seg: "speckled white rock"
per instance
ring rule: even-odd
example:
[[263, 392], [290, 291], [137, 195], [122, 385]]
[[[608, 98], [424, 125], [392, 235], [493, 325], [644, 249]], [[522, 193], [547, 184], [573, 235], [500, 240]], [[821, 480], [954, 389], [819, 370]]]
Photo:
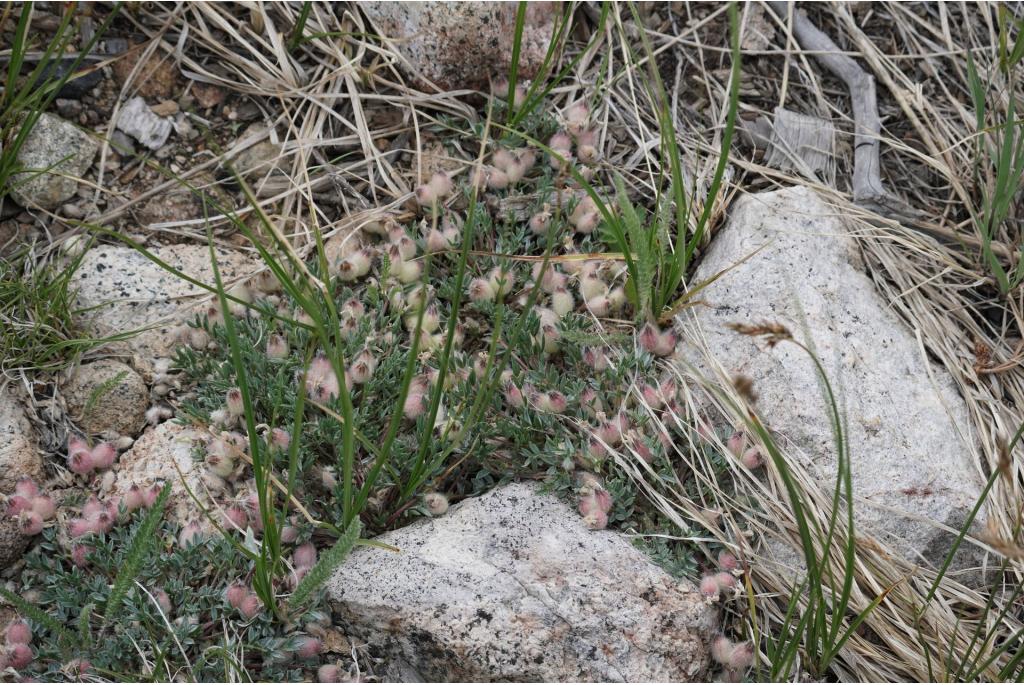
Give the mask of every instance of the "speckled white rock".
[[51, 170], [57, 173], [28, 171], [13, 175], [10, 180], [10, 193], [13, 200], [24, 207], [38, 207], [52, 209], [74, 196], [78, 185], [76, 178], [80, 177], [90, 168], [98, 148], [98, 143], [74, 125], [54, 115], [43, 113], [38, 119], [18, 152], [17, 161], [20, 167], [30, 170]]
[[[80, 427], [92, 434], [111, 433], [133, 436], [143, 425], [149, 399], [147, 387], [141, 376], [129, 366], [115, 360], [105, 359], [83, 365], [77, 368], [63, 390], [71, 414], [77, 420]], [[90, 401], [95, 393], [100, 393], [95, 401]]]
[[397, 553], [369, 547], [358, 548], [327, 583], [328, 596], [344, 630], [384, 647], [391, 659], [427, 681], [689, 681], [703, 679], [708, 661], [708, 642], [715, 625], [715, 611], [689, 582], [676, 582], [619, 534], [585, 529], [579, 516], [556, 498], [531, 485], [512, 484], [456, 505], [442, 518], [422, 520], [378, 539], [401, 550]]
[[131, 449], [121, 455], [116, 470], [116, 479], [112, 492], [113, 496], [118, 497], [126, 493], [132, 485], [147, 486], [160, 482], [168, 483], [172, 488], [167, 508], [168, 517], [182, 524], [195, 519], [203, 525], [207, 522], [198, 506], [189, 494], [188, 489], [209, 509], [212, 505], [203, 482], [203, 466], [193, 458], [193, 448], [204, 437], [193, 428], [170, 422], [165, 422], [146, 432], [134, 443]]
[[[692, 280], [699, 283], [765, 247], [700, 292], [706, 305], [679, 319], [690, 340], [701, 340], [729, 375], [741, 374], [753, 380], [758, 410], [766, 425], [801, 451], [829, 489], [834, 486], [836, 465], [833, 436], [821, 386], [810, 358], [793, 344], [781, 344], [771, 349], [726, 327], [731, 323], [784, 323], [799, 341], [812, 342], [845, 411], [855, 497], [866, 499], [855, 503], [858, 533], [867, 532], [891, 542], [910, 559], [941, 559], [948, 552], [949, 537], [926, 523], [871, 504], [876, 504], [958, 528], [981, 493], [973, 446], [965, 443], [960, 432], [971, 430], [966, 406], [945, 370], [925, 359], [910, 328], [887, 307], [864, 270], [859, 250], [840, 214], [813, 192], [801, 187], [743, 197], [732, 208], [727, 225], [717, 234]], [[699, 364], [702, 358], [692, 347], [683, 353]]]
[[[507, 76], [511, 65], [518, 2], [361, 2], [359, 7], [370, 19], [381, 34], [393, 41], [395, 47], [404, 57], [416, 78], [428, 80], [444, 90], [487, 89], [488, 78], [500, 79]], [[548, 48], [558, 11], [556, 2], [533, 2], [528, 5], [520, 53], [519, 79], [531, 78], [542, 64]]]
[[[129, 339], [125, 345], [112, 345], [114, 349], [126, 347], [134, 354], [133, 366], [144, 374], [150, 372], [154, 358], [172, 357], [179, 343], [174, 338], [173, 329], [191, 318], [197, 310], [199, 301], [211, 302], [207, 291], [173, 275], [130, 247], [100, 245], [86, 252], [70, 286], [77, 291], [78, 306], [91, 309], [86, 315], [86, 322], [92, 332], [104, 336], [120, 334], [146, 327], [152, 327]], [[205, 246], [180, 244], [153, 248], [151, 252], [164, 262], [201, 282], [212, 286], [214, 282], [209, 250]], [[261, 265], [256, 259], [243, 252], [218, 248], [216, 252], [221, 275], [228, 287], [235, 279], [251, 274]]]
[[[20, 397], [9, 387], [0, 388], [0, 496], [13, 495], [15, 484], [20, 477], [27, 476], [39, 481], [42, 475], [42, 462], [39, 454], [35, 432], [25, 416]], [[20, 534], [15, 523], [5, 518], [0, 521], [0, 568], [5, 568], [21, 556], [30, 539]], [[0, 497], [0, 513], [3, 509]]]

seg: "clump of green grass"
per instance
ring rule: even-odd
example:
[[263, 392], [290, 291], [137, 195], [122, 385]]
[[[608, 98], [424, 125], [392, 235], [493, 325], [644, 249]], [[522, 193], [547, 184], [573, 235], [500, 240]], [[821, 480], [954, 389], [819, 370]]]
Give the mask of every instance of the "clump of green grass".
[[32, 248], [26, 247], [8, 257], [0, 257], [0, 370], [30, 369], [52, 371], [72, 364], [81, 354], [102, 342], [85, 334], [78, 323], [74, 292], [71, 288], [71, 280], [81, 261], [81, 255], [62, 265], [55, 263], [39, 264]]
[[974, 58], [967, 52], [968, 84], [974, 108], [976, 130], [974, 180], [981, 198], [980, 207], [972, 210], [973, 223], [982, 243], [982, 255], [1003, 294], [1008, 293], [1024, 281], [1024, 254], [1017, 255], [1016, 262], [1006, 267], [992, 248], [993, 241], [1002, 240], [1005, 244], [1019, 246], [1024, 235], [1021, 225], [1022, 219], [1016, 206], [1024, 173], [1024, 134], [1018, 114], [1020, 110], [1017, 73], [1024, 54], [1024, 22], [1012, 16], [1005, 7], [1000, 6], [998, 11], [999, 37], [994, 61], [1004, 87], [996, 91], [990, 87], [997, 80], [984, 80], [979, 76]]

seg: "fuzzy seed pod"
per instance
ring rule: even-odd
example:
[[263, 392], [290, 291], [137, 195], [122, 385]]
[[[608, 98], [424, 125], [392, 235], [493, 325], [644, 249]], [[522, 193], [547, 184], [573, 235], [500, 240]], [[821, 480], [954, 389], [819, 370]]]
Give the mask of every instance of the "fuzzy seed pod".
[[16, 482], [15, 487], [14, 494], [25, 498], [30, 499], [38, 495], [39, 495], [39, 489], [35, 482], [28, 476], [20, 476]]
[[225, 450], [221, 452], [211, 452], [206, 455], [205, 461], [207, 466], [212, 473], [220, 478], [227, 479], [233, 474], [236, 465], [234, 457]]
[[743, 455], [747, 447], [747, 442], [746, 437], [743, 433], [735, 432], [728, 439], [726, 443], [726, 447], [733, 456], [739, 458]]
[[[566, 133], [561, 131], [556, 133], [549, 139], [548, 146], [553, 152], [567, 159], [571, 157], [572, 138]], [[552, 166], [557, 165], [553, 159]]]
[[10, 646], [8, 650], [8, 662], [10, 666], [17, 671], [27, 668], [32, 662], [35, 656], [32, 648], [25, 644], [18, 643]]
[[239, 609], [244, 599], [249, 595], [249, 590], [242, 584], [237, 582], [229, 585], [225, 591], [225, 598], [228, 604], [233, 608]]
[[515, 285], [515, 276], [513, 272], [504, 270], [500, 267], [496, 267], [488, 274], [488, 279], [497, 296], [505, 297], [510, 294]]
[[68, 535], [72, 538], [77, 538], [82, 537], [90, 533], [94, 532], [92, 523], [85, 519], [80, 518], [70, 519], [68, 526]]
[[433, 174], [428, 183], [433, 193], [437, 198], [442, 199], [450, 195], [453, 189], [453, 184], [449, 176], [445, 172], [441, 171]]
[[376, 360], [368, 350], [363, 350], [354, 360], [348, 372], [353, 383], [358, 384], [364, 384], [368, 382], [374, 373], [376, 366]]
[[724, 591], [736, 587], [736, 578], [731, 573], [725, 572], [720, 572], [714, 575], [714, 578], [720, 589]]
[[21, 514], [21, 513], [32, 509], [32, 500], [29, 499], [20, 495], [13, 495], [8, 500], [8, 506], [6, 512], [6, 516], [10, 518], [14, 518]]
[[337, 683], [340, 679], [340, 670], [338, 666], [334, 664], [325, 664], [320, 666], [317, 672], [317, 679], [319, 683]]
[[597, 227], [600, 221], [600, 215], [596, 212], [592, 212], [583, 215], [576, 220], [572, 222], [574, 226], [576, 233], [587, 235], [593, 233]]
[[120, 506], [124, 508], [126, 512], [132, 512], [144, 506], [144, 494], [141, 488], [137, 485], [132, 485], [126, 493], [121, 497]]
[[319, 639], [311, 637], [304, 637], [299, 639], [295, 654], [302, 659], [311, 659], [317, 656], [322, 651], [323, 645]]
[[490, 281], [482, 278], [475, 278], [468, 284], [468, 295], [470, 300], [474, 302], [490, 302], [494, 300], [496, 296], [495, 288]]
[[607, 455], [607, 451], [603, 443], [595, 439], [591, 439], [588, 443], [587, 456], [594, 461], [599, 462], [603, 460]]
[[710, 598], [717, 599], [719, 592], [719, 585], [714, 575], [706, 575], [702, 577], [699, 586], [700, 592], [705, 596]]
[[31, 499], [31, 510], [40, 516], [43, 521], [49, 520], [53, 518], [56, 511], [56, 507], [52, 498], [47, 495], [39, 495]]
[[449, 500], [444, 494], [436, 492], [429, 492], [423, 495], [424, 504], [429, 514], [433, 517], [438, 517], [444, 515], [447, 511], [449, 507]]
[[407, 419], [414, 420], [426, 412], [428, 405], [426, 396], [420, 393], [416, 393], [410, 392], [407, 396], [403, 408], [403, 413]]
[[585, 275], [579, 282], [579, 292], [584, 300], [588, 301], [597, 297], [604, 297], [608, 292], [608, 287], [606, 283], [598, 277], [589, 275]]
[[340, 390], [339, 381], [329, 361], [325, 356], [319, 355], [313, 359], [307, 372], [305, 385], [307, 393], [319, 402], [325, 402], [339, 396]]
[[508, 187], [511, 183], [509, 176], [506, 172], [494, 167], [487, 167], [485, 171], [486, 186], [493, 190], [502, 190]]
[[22, 620], [14, 620], [5, 628], [5, 641], [7, 645], [22, 644], [30, 644], [32, 639], [32, 633], [28, 624]]
[[422, 264], [417, 261], [410, 261], [406, 262], [400, 262], [393, 265], [395, 276], [402, 284], [409, 284], [419, 280], [422, 274]]
[[510, 382], [505, 385], [504, 396], [506, 404], [513, 408], [522, 408], [524, 405], [524, 399], [522, 391], [513, 383]]
[[621, 286], [617, 286], [608, 292], [607, 296], [610, 305], [613, 312], [621, 312], [625, 306], [627, 300], [624, 288]]
[[290, 544], [296, 541], [299, 535], [299, 529], [294, 526], [286, 525], [281, 529], [280, 540], [286, 544]]
[[242, 617], [248, 620], [253, 618], [261, 612], [262, 608], [262, 604], [258, 597], [254, 594], [247, 592], [237, 608]]
[[658, 410], [663, 406], [664, 401], [659, 391], [655, 388], [647, 384], [643, 384], [640, 389], [640, 393], [644, 403], [652, 410]]
[[498, 148], [492, 155], [491, 162], [493, 166], [504, 171], [507, 171], [509, 166], [516, 162], [515, 158], [509, 150], [502, 148]]
[[762, 455], [759, 449], [755, 447], [748, 448], [750, 449], [745, 450], [741, 458], [742, 463], [747, 469], [754, 470], [760, 468], [764, 463]]
[[91, 546], [83, 545], [73, 545], [71, 551], [72, 563], [79, 568], [83, 568], [88, 564], [86, 556], [94, 550]]
[[233, 505], [226, 508], [223, 513], [223, 527], [228, 530], [239, 530], [244, 531], [248, 525], [248, 516], [245, 510], [241, 506]]
[[575, 303], [572, 294], [564, 287], [559, 287], [551, 296], [551, 308], [559, 317], [563, 317], [574, 309]]
[[358, 333], [359, 327], [358, 321], [356, 319], [349, 317], [341, 319], [340, 326], [340, 335], [345, 340], [351, 340]]
[[91, 452], [91, 457], [94, 468], [99, 469], [106, 469], [111, 468], [117, 456], [116, 448], [109, 442], [102, 442], [94, 446]]
[[670, 356], [675, 350], [678, 342], [676, 335], [673, 331], [669, 330], [661, 333], [659, 337], [658, 342], [653, 351], [655, 356], [664, 357]]
[[543, 343], [543, 350], [545, 354], [553, 354], [558, 351], [561, 335], [555, 325], [543, 325], [541, 331]]
[[721, 568], [726, 571], [731, 571], [736, 570], [739, 566], [738, 560], [734, 554], [725, 550], [719, 552], [717, 557], [718, 563]]
[[289, 353], [289, 345], [287, 340], [283, 335], [277, 334], [271, 334], [268, 340], [266, 348], [266, 354], [269, 359], [283, 359], [287, 357]]
[[244, 412], [244, 403], [242, 394], [240, 388], [232, 388], [227, 391], [226, 395], [225, 406], [229, 416], [233, 418], [241, 416]]
[[[544, 271], [540, 284], [541, 288], [546, 292], [550, 294], [561, 288], [565, 288], [567, 284], [567, 278], [565, 274], [560, 272], [553, 264], [549, 264]], [[535, 282], [539, 279], [543, 263], [537, 261], [532, 268], [532, 277]]]
[[754, 656], [754, 651], [751, 642], [745, 642], [737, 644], [733, 647], [729, 655], [726, 665], [730, 668], [739, 671], [743, 671], [749, 668], [753, 664]]
[[297, 568], [311, 568], [315, 565], [317, 557], [317, 552], [315, 546], [311, 543], [306, 543], [297, 547], [293, 554], [293, 565]]
[[552, 214], [546, 209], [533, 215], [529, 221], [529, 227], [532, 233], [536, 235], [545, 235], [550, 227]]
[[92, 472], [95, 468], [91, 451], [87, 447], [84, 442], [76, 439], [69, 440], [68, 468], [73, 472], [80, 475], [84, 475]]
[[417, 253], [416, 243], [407, 235], [402, 235], [395, 244], [403, 261], [413, 259]]
[[563, 393], [556, 391], [551, 391], [545, 394], [545, 400], [546, 410], [552, 413], [561, 414], [565, 412], [567, 408], [567, 399]]
[[587, 308], [594, 317], [604, 317], [608, 315], [611, 309], [610, 302], [607, 296], [603, 295], [599, 295], [586, 301], [585, 304]]
[[433, 254], [445, 251], [451, 248], [452, 244], [442, 232], [436, 229], [431, 229], [426, 238], [425, 243], [425, 249], [427, 253]]
[[567, 131], [573, 135], [578, 135], [586, 127], [589, 117], [589, 110], [587, 104], [583, 101], [577, 101], [568, 106], [564, 113], [564, 117]]
[[711, 653], [714, 660], [721, 664], [728, 664], [734, 647], [733, 643], [729, 639], [724, 636], [718, 636], [712, 641]]
[[651, 323], [647, 323], [641, 330], [638, 336], [638, 343], [643, 350], [653, 354], [658, 347], [661, 337], [661, 333]]

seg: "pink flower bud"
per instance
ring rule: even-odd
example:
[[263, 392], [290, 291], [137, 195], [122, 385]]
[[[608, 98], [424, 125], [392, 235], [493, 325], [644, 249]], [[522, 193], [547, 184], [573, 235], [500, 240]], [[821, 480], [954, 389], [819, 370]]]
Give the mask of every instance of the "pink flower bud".
[[143, 491], [143, 505], [146, 509], [152, 507], [163, 488], [163, 484], [157, 483]]
[[659, 331], [651, 324], [647, 323], [641, 330], [638, 337], [638, 343], [642, 349], [653, 354], [658, 347], [661, 335]]
[[82, 537], [94, 531], [94, 527], [91, 521], [80, 518], [76, 518], [69, 521], [68, 528], [68, 533], [71, 538], [77, 538]]
[[524, 406], [524, 399], [522, 391], [517, 386], [511, 382], [506, 384], [504, 394], [506, 404], [513, 408], [520, 408]]
[[228, 530], [240, 530], [244, 531], [248, 525], [248, 517], [246, 511], [241, 507], [234, 505], [226, 508], [223, 513], [223, 526]]
[[759, 449], [755, 447], [745, 450], [741, 458], [741, 461], [745, 467], [751, 470], [754, 470], [761, 467], [764, 463], [762, 455]]
[[85, 475], [90, 473], [95, 469], [91, 453], [86, 451], [76, 451], [69, 454], [68, 459], [68, 468], [74, 473], [81, 475]]
[[293, 553], [292, 561], [295, 568], [311, 568], [315, 565], [317, 558], [317, 551], [315, 547], [312, 543], [306, 543], [297, 547]]
[[25, 621], [19, 620], [15, 620], [8, 624], [5, 630], [5, 640], [7, 645], [20, 644], [29, 644], [32, 639], [32, 633], [30, 627]]
[[91, 546], [83, 545], [73, 545], [71, 551], [72, 564], [80, 568], [84, 568], [87, 564], [87, 555], [92, 552], [93, 548]]
[[731, 435], [728, 439], [726, 445], [727, 448], [732, 455], [736, 457], [741, 457], [745, 451], [747, 443], [746, 437], [743, 433], [737, 432]]
[[171, 600], [167, 592], [162, 589], [157, 589], [153, 594], [155, 599], [161, 610], [166, 614], [170, 614], [172, 610], [172, 605]]
[[272, 359], [282, 359], [287, 357], [289, 353], [289, 346], [287, 340], [283, 335], [277, 334], [271, 334], [268, 339], [266, 349], [267, 356]]
[[571, 133], [576, 134], [583, 130], [587, 123], [589, 118], [589, 110], [585, 101], [578, 101], [571, 104], [566, 110], [564, 116], [567, 130]]
[[241, 616], [247, 620], [252, 619], [260, 613], [262, 609], [262, 604], [259, 599], [255, 594], [247, 593], [237, 608]]
[[109, 469], [114, 463], [117, 456], [116, 448], [110, 442], [102, 442], [94, 446], [91, 453], [93, 467], [97, 469]]
[[99, 515], [108, 511], [107, 506], [94, 495], [91, 495], [82, 508], [82, 516], [88, 520], [95, 520]]
[[731, 589], [736, 586], [736, 578], [730, 573], [724, 571], [715, 574], [714, 578], [716, 582], [721, 590]]
[[317, 672], [317, 680], [321, 683], [335, 683], [339, 682], [340, 670], [338, 666], [334, 664], [325, 664], [320, 666]]
[[133, 484], [121, 499], [121, 505], [129, 513], [141, 508], [144, 506], [144, 494], [141, 488]]
[[323, 647], [322, 643], [319, 639], [311, 637], [302, 637], [298, 642], [295, 652], [298, 657], [302, 659], [310, 659], [315, 657], [321, 652]]
[[27, 668], [32, 662], [34, 658], [34, 651], [26, 644], [19, 643], [10, 646], [8, 652], [9, 665], [16, 670], [21, 670]]
[[8, 500], [8, 507], [6, 513], [9, 518], [14, 518], [24, 511], [31, 510], [32, 508], [31, 500], [21, 495], [13, 495]]
[[734, 647], [733, 643], [729, 639], [724, 636], [718, 636], [713, 640], [711, 648], [711, 653], [714, 660], [719, 663], [725, 665], [729, 663]]
[[496, 297], [495, 289], [488, 279], [481, 278], [475, 278], [469, 283], [468, 290], [469, 299], [474, 302], [488, 302], [493, 301]]
[[662, 397], [658, 390], [650, 385], [645, 384], [641, 386], [641, 395], [645, 404], [653, 410], [658, 410], [663, 406], [664, 402]]
[[14, 493], [29, 500], [39, 494], [39, 489], [35, 482], [28, 476], [22, 476], [16, 481]]
[[723, 550], [719, 552], [718, 557], [717, 557], [719, 565], [723, 570], [728, 571], [736, 570], [739, 566], [736, 556], [730, 552]]
[[20, 513], [18, 520], [19, 528], [19, 532], [24, 536], [31, 537], [39, 534], [43, 528], [43, 519], [39, 514], [31, 510], [27, 510]]
[[550, 227], [552, 217], [550, 212], [545, 210], [532, 215], [529, 221], [529, 227], [532, 233], [536, 235], [545, 235]]
[[270, 433], [270, 442], [272, 446], [281, 450], [286, 450], [290, 447], [291, 434], [280, 428], [273, 428]]
[[296, 541], [299, 535], [299, 529], [293, 526], [287, 525], [282, 528], [280, 536], [281, 543], [290, 544]]
[[564, 413], [567, 409], [567, 399], [563, 393], [556, 391], [551, 391], [546, 394], [546, 403], [548, 411], [559, 414]]
[[591, 439], [588, 443], [587, 453], [590, 458], [599, 461], [604, 459], [607, 455], [607, 451], [604, 445], [597, 440]]
[[410, 392], [406, 398], [403, 409], [404, 414], [409, 420], [414, 420], [426, 412], [428, 405], [427, 399], [425, 395], [418, 393]]
[[240, 583], [235, 583], [229, 584], [225, 591], [225, 599], [232, 608], [239, 609], [246, 597], [250, 594], [247, 588]]
[[556, 153], [563, 157], [569, 158], [571, 154], [572, 140], [568, 134], [560, 131], [554, 134], [550, 139], [547, 146]]
[[660, 334], [657, 345], [654, 350], [654, 355], [662, 357], [670, 356], [675, 351], [678, 341], [674, 332], [669, 330]]
[[424, 495], [424, 504], [429, 514], [434, 517], [442, 516], [446, 513], [449, 507], [449, 500], [444, 494], [436, 492], [429, 492]]
[[711, 598], [717, 598], [719, 594], [719, 585], [714, 575], [707, 575], [701, 578], [699, 588], [702, 595]]
[[754, 651], [751, 643], [746, 641], [735, 645], [732, 649], [726, 664], [729, 667], [736, 670], [743, 671], [750, 667], [753, 663], [754, 657]]

